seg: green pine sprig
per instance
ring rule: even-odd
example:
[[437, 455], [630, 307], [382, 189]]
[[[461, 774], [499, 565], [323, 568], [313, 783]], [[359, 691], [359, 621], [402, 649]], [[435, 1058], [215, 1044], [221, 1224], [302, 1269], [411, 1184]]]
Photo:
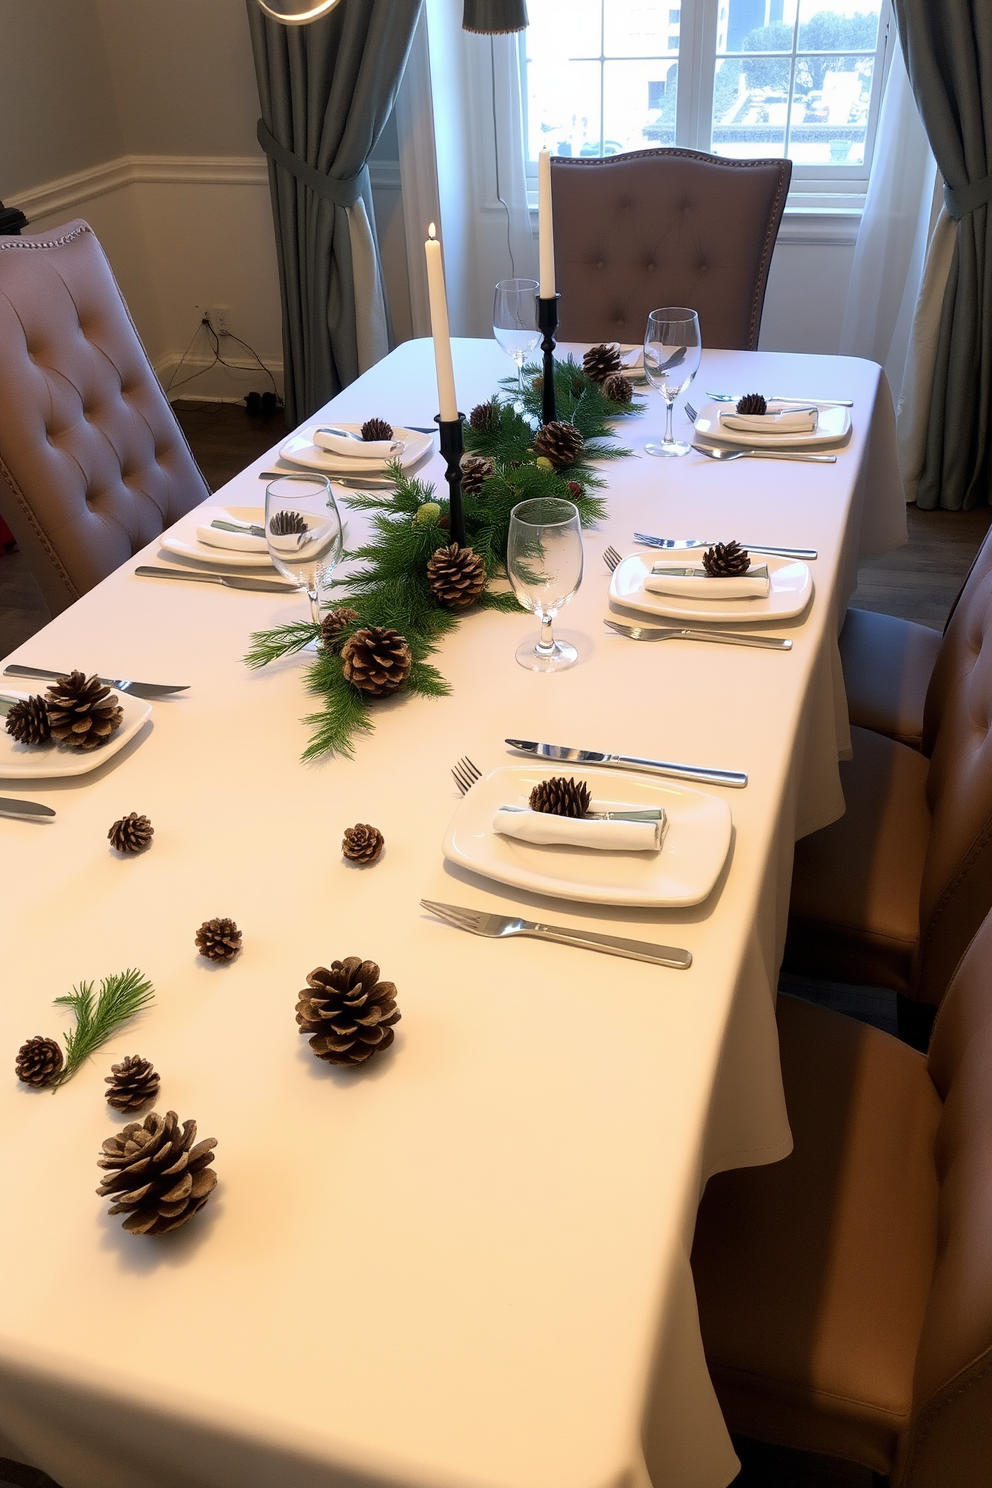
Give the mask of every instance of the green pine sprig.
[[135, 968], [102, 979], [99, 992], [94, 1000], [93, 982], [83, 982], [70, 993], [55, 999], [55, 1006], [65, 1005], [73, 1009], [77, 1026], [65, 1034], [66, 1056], [62, 1071], [52, 1089], [56, 1089], [74, 1075], [82, 1063], [115, 1034], [131, 1017], [150, 1003], [154, 996], [152, 984]]

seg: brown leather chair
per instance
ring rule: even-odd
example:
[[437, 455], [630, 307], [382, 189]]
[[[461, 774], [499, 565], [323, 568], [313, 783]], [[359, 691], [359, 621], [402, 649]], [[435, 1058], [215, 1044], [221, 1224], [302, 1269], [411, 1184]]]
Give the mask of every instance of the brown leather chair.
[[797, 843], [785, 964], [789, 971], [888, 988], [921, 1003], [936, 1005], [960, 957], [992, 905], [992, 568], [970, 579], [950, 619], [927, 693], [921, 752], [884, 735], [853, 728], [854, 758], [841, 768], [847, 810], [843, 819]]
[[25, 553], [52, 613], [58, 613], [115, 569], [180, 516], [206, 499], [209, 491], [151, 367], [103, 251], [88, 223], [76, 220], [45, 234], [0, 238], [0, 510]]
[[717, 1175], [708, 1185], [700, 1208], [692, 1257], [702, 1334], [712, 1377], [729, 1428], [744, 1435], [855, 1462], [890, 1477], [892, 1488], [982, 1488], [992, 1482], [992, 918], [985, 921], [943, 998], [928, 1058], [873, 1027], [785, 996], [777, 1004], [783, 1071], [795, 1151], [781, 1163]]
[[602, 158], [553, 158], [551, 164], [557, 289], [561, 292], [559, 336], [563, 341], [640, 343], [650, 310], [664, 306], [690, 306], [698, 312], [704, 346], [750, 350], [756, 349], [769, 266], [793, 170], [791, 160], [732, 160], [684, 149], [662, 148]]

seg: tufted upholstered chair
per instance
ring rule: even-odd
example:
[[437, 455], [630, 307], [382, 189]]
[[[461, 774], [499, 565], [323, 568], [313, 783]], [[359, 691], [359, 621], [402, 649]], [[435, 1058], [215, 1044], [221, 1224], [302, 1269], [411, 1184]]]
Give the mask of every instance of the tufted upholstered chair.
[[52, 613], [60, 612], [210, 493], [148, 360], [106, 258], [90, 226], [76, 220], [44, 234], [0, 238], [0, 510], [28, 559]]
[[783, 1076], [795, 1151], [782, 1162], [718, 1175], [709, 1182], [700, 1208], [692, 1258], [702, 1335], [713, 1380], [728, 1426], [745, 1435], [857, 1462], [890, 1477], [891, 1488], [977, 1488], [992, 1481], [992, 921], [987, 918], [955, 974], [940, 1007], [927, 1058], [879, 1030], [811, 1004], [780, 996], [778, 1014]]
[[843, 818], [796, 844], [786, 969], [888, 988], [923, 1003], [937, 1004], [963, 951], [992, 906], [992, 571], [976, 571], [961, 594], [949, 622], [927, 692], [921, 751], [869, 730], [853, 728], [854, 758], [841, 767], [847, 809]]
[[642, 342], [649, 311], [664, 305], [685, 305], [697, 310], [704, 346], [750, 350], [756, 349], [768, 272], [791, 178], [791, 160], [729, 160], [686, 149], [662, 148], [602, 158], [553, 158], [551, 162], [556, 279], [561, 296], [559, 338], [579, 342]]

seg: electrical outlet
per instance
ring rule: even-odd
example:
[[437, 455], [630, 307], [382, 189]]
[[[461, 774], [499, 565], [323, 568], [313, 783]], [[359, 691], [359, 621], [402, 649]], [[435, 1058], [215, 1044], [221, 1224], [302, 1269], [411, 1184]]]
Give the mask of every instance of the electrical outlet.
[[221, 336], [228, 334], [228, 309], [227, 305], [209, 304], [196, 306], [197, 313], [201, 321], [206, 320], [216, 335]]

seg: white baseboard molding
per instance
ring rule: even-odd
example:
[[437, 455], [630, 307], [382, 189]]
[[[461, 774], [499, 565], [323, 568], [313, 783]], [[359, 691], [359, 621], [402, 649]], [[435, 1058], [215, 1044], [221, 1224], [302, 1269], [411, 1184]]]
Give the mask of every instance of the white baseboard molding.
[[[213, 402], [241, 403], [250, 391], [272, 391], [272, 383], [259, 366], [248, 358], [225, 357], [230, 366], [214, 364], [209, 356], [183, 356], [182, 352], [174, 352], [156, 360], [154, 369], [170, 402], [182, 398]], [[283, 395], [283, 366], [281, 362], [265, 364], [274, 381], [279, 398]]]

